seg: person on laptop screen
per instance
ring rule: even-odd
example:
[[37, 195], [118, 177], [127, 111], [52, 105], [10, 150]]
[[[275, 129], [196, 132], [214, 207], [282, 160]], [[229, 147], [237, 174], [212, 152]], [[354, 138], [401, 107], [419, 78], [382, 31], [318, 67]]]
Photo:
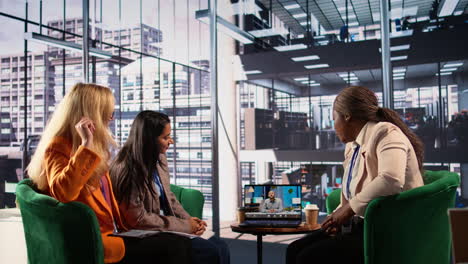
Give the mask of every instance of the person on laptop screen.
[[268, 198], [264, 200], [265, 201], [261, 204], [260, 211], [262, 212], [271, 213], [275, 213], [283, 211], [283, 204], [281, 199], [275, 197], [276, 195], [274, 191], [269, 191], [268, 194]]

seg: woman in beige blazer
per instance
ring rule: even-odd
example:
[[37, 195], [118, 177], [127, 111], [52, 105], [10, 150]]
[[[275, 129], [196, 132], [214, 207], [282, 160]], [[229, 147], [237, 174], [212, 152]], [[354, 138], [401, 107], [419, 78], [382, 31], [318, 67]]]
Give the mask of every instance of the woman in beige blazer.
[[416, 135], [407, 127], [396, 112], [390, 109], [379, 107], [376, 95], [366, 87], [352, 86], [341, 91], [335, 99], [333, 113], [336, 133], [340, 140], [346, 144], [344, 156], [344, 172], [342, 186], [341, 202], [337, 209], [324, 220], [321, 231], [305, 237], [294, 242], [288, 246], [286, 259], [287, 263], [321, 263], [364, 263], [363, 240], [363, 219], [367, 205], [372, 200], [378, 197], [391, 195], [424, 185], [421, 174], [423, 157], [423, 145]]
[[[167, 115], [152, 111], [142, 111], [136, 117], [132, 125], [128, 139], [111, 165], [110, 174], [115, 195], [119, 204], [120, 211], [124, 224], [131, 229], [174, 231], [200, 236], [204, 233], [207, 225], [205, 221], [189, 215], [178, 201], [170, 189], [170, 179], [166, 153], [170, 146], [174, 142], [171, 136], [171, 124]], [[225, 243], [215, 238], [208, 240], [198, 237], [190, 239], [192, 263], [229, 263], [229, 252]]]

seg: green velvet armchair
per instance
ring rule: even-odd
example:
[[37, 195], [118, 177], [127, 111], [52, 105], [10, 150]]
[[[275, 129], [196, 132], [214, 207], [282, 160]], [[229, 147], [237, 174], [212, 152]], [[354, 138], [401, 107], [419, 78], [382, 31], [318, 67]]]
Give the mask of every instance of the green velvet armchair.
[[[30, 264], [48, 263], [49, 264], [72, 264], [76, 263], [99, 264], [103, 263], [103, 247], [98, 223], [94, 212], [87, 206], [79, 202], [62, 203], [49, 196], [38, 193], [34, 185], [30, 179], [25, 179], [18, 184], [16, 190], [16, 194], [22, 217], [27, 248], [28, 260]], [[193, 190], [171, 185], [171, 189], [176, 195], [182, 205], [190, 215], [201, 218], [204, 201], [203, 196], [199, 191]]]
[[[365, 212], [364, 231], [364, 251], [366, 264], [425, 264], [429, 263], [440, 264], [449, 264], [451, 248], [449, 224], [447, 210], [455, 206], [455, 194], [460, 182], [459, 176], [455, 173], [444, 171], [425, 171], [424, 178], [425, 186], [406, 191], [396, 195], [378, 198], [370, 202]], [[336, 189], [327, 198], [326, 204], [328, 213], [332, 212], [339, 203], [341, 189]]]

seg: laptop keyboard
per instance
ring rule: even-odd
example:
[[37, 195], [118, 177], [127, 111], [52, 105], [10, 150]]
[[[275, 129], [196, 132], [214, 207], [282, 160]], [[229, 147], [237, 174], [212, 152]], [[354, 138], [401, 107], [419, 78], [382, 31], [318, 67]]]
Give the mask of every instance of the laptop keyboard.
[[302, 220], [264, 220], [256, 219], [254, 220], [246, 220], [239, 226], [259, 227], [296, 227], [300, 225], [301, 221]]

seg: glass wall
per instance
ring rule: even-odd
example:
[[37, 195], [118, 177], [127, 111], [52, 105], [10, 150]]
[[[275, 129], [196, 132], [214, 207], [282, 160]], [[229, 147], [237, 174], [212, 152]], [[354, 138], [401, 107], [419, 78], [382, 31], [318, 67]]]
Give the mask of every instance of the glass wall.
[[[209, 27], [195, 18], [195, 11], [207, 7], [207, 1], [144, 0], [130, 1], [90, 0], [89, 5], [89, 33], [91, 49], [89, 63], [90, 82], [110, 87], [114, 93], [116, 102], [115, 120], [111, 125], [113, 133], [120, 145], [127, 139], [132, 122], [137, 113], [142, 110], [151, 110], [163, 112], [170, 115], [175, 143], [167, 154], [170, 164], [172, 183], [202, 191], [206, 199], [204, 216], [211, 217], [211, 156]], [[14, 207], [14, 184], [24, 177], [21, 172], [30, 157], [34, 152], [49, 116], [68, 90], [76, 83], [83, 81], [83, 54], [81, 48], [83, 33], [83, 18], [82, 1], [75, 0], [31, 1], [2, 1], [0, 20], [3, 26], [0, 42], [1, 78], [1, 113], [0, 150], [2, 170], [10, 173], [3, 173], [0, 182], [7, 182], [1, 192], [0, 207]], [[25, 37], [25, 31], [30, 35], [34, 33], [33, 37]], [[39, 37], [46, 37], [47, 41], [39, 41]], [[54, 44], [52, 40], [59, 40], [62, 44]], [[74, 44], [78, 44], [78, 49], [72, 48]]]
[[[339, 165], [342, 160], [344, 146], [334, 134], [333, 103], [339, 91], [347, 86], [367, 86], [375, 92], [382, 107], [383, 101], [380, 7], [378, 1], [364, 5], [359, 1], [348, 0], [320, 1], [256, 1], [258, 13], [246, 14], [242, 23], [243, 29], [256, 37], [254, 43], [243, 45], [239, 52], [246, 76], [238, 81], [238, 89], [240, 100], [240, 137], [242, 162], [241, 178], [243, 183], [252, 182], [301, 183], [306, 177], [312, 194], [322, 198], [333, 189], [341, 186]], [[425, 169], [444, 169], [467, 175], [461, 170], [468, 161], [466, 149], [468, 130], [468, 119], [466, 93], [467, 69], [466, 38], [461, 39], [467, 32], [466, 22], [468, 17], [466, 3], [458, 3], [449, 14], [441, 14], [441, 8], [434, 7], [437, 1], [389, 1], [390, 54], [394, 109], [400, 114], [401, 118], [421, 139], [425, 146]], [[458, 194], [468, 199], [467, 187]], [[328, 187], [322, 192], [315, 190], [324, 186]], [[290, 120], [296, 120], [301, 125], [295, 126]], [[322, 175], [327, 175], [327, 180], [319, 180]], [[327, 166], [323, 173], [318, 166]]]

